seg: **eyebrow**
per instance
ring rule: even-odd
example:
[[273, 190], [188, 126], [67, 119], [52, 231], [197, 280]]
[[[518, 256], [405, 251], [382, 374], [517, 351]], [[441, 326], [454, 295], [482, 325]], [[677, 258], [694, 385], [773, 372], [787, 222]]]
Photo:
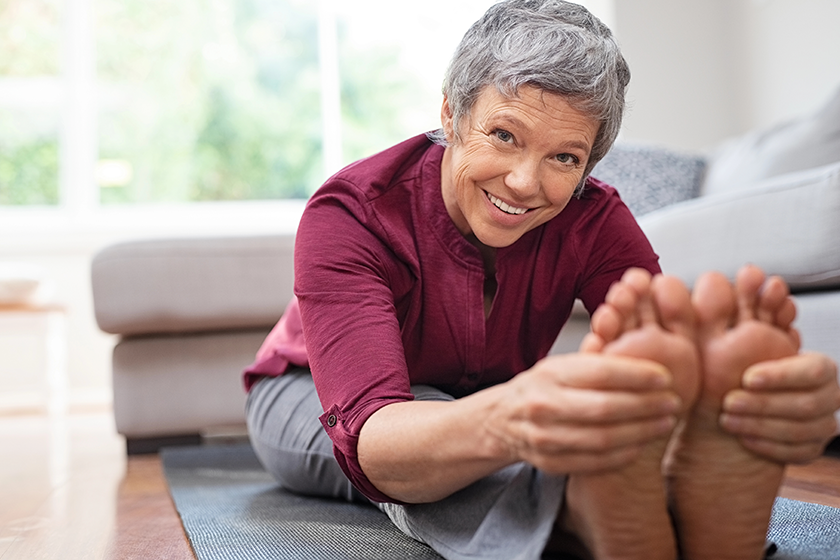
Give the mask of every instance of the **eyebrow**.
[[[508, 123], [514, 127], [528, 128], [524, 122], [516, 116], [505, 113], [498, 113], [492, 118], [496, 119], [502, 123]], [[591, 153], [593, 146], [585, 142], [574, 139], [566, 140], [564, 146], [571, 149], [577, 149], [585, 153], [588, 157]]]

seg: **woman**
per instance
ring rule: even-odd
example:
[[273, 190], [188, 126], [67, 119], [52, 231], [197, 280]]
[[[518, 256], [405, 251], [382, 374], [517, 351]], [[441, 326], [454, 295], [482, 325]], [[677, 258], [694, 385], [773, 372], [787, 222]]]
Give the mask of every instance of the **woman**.
[[[695, 306], [680, 283], [660, 276], [656, 255], [614, 190], [587, 175], [610, 148], [619, 130], [629, 71], [608, 29], [579, 5], [553, 0], [509, 0], [494, 6], [469, 30], [455, 54], [445, 81], [441, 131], [411, 139], [341, 171], [312, 196], [299, 226], [295, 253], [296, 297], [246, 372], [249, 432], [257, 455], [284, 487], [301, 493], [373, 501], [407, 534], [429, 544], [446, 558], [536, 558], [553, 549], [606, 558], [675, 558], [678, 539], [690, 543], [689, 558], [703, 558], [693, 514], [692, 487], [680, 473], [697, 474], [705, 465], [690, 461], [692, 446], [678, 444], [668, 458], [670, 483], [659, 474], [665, 447], [679, 421], [681, 441], [711, 441], [709, 448], [731, 455], [733, 438], [691, 419], [720, 411], [725, 397], [705, 390], [711, 342], [748, 327], [735, 310], [750, 308], [752, 321], [779, 339], [780, 355], [765, 355], [757, 342], [748, 364], [725, 364], [713, 374], [739, 404], [724, 414], [724, 425], [764, 459], [744, 455], [739, 475], [753, 469], [768, 474], [755, 498], [765, 504], [779, 463], [817, 456], [834, 430], [832, 413], [840, 404], [834, 363], [822, 356], [798, 354], [791, 304], [783, 284], [748, 269], [735, 288], [716, 276], [707, 276], [695, 292]], [[593, 314], [593, 333], [579, 354], [545, 358], [577, 297]], [[733, 539], [751, 551], [762, 521], [747, 520]], [[672, 531], [667, 502], [676, 487], [678, 531]], [[754, 391], [735, 391], [741, 375], [763, 380]]]

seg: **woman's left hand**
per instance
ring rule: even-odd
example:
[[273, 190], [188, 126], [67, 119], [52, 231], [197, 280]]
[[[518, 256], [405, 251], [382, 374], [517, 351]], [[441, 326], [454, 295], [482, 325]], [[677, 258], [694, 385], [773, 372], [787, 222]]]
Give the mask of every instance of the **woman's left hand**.
[[755, 364], [745, 371], [742, 378], [742, 388], [730, 391], [724, 399], [720, 421], [723, 429], [738, 437], [744, 447], [766, 458], [785, 463], [803, 463], [819, 457], [832, 437], [838, 434], [838, 426], [834, 414], [840, 407], [840, 387], [838, 381], [836, 363], [822, 353], [805, 353], [794, 356]]

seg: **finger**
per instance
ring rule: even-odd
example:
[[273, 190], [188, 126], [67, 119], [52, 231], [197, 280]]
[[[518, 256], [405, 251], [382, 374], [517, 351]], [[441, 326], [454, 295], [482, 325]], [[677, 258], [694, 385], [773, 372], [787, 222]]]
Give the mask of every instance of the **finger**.
[[840, 390], [835, 386], [827, 385], [811, 391], [790, 391], [766, 392], [748, 391], [736, 389], [726, 394], [723, 401], [722, 410], [731, 414], [796, 419], [812, 419], [828, 415], [833, 415], [840, 405]]
[[570, 452], [559, 454], [536, 454], [529, 458], [522, 459], [538, 469], [546, 473], [560, 476], [583, 473], [593, 473], [617, 469], [629, 464], [641, 455], [643, 447], [639, 446], [630, 446], [623, 448], [617, 449], [602, 453], [581, 452], [581, 453]]
[[834, 436], [838, 425], [833, 415], [813, 419], [797, 421], [793, 420], [730, 415], [723, 413], [720, 418], [720, 424], [724, 430], [736, 436], [768, 440], [779, 444], [794, 445], [823, 445]]
[[837, 383], [837, 364], [825, 355], [814, 353], [803, 353], [791, 357], [762, 362], [753, 365], [746, 369], [742, 378], [743, 387], [750, 389], [771, 390], [805, 388], [817, 387], [829, 383]]
[[602, 454], [628, 447], [641, 446], [670, 433], [676, 425], [676, 419], [671, 416], [659, 419], [617, 424], [609, 426], [592, 426], [588, 425], [572, 426], [547, 426], [528, 423], [523, 423], [520, 428], [521, 456], [528, 457], [540, 455], [589, 454]]
[[797, 444], [780, 443], [771, 440], [748, 438], [741, 438], [739, 441], [743, 447], [762, 457], [781, 463], [806, 463], [818, 458], [823, 454], [825, 447], [825, 443], [813, 442]]
[[536, 364], [528, 373], [534, 375], [547, 376], [555, 383], [568, 387], [608, 390], [622, 390], [633, 391], [663, 389], [671, 387], [672, 376], [668, 369], [656, 362], [644, 359], [602, 354], [580, 353], [573, 354], [549, 356]]
[[676, 414], [680, 410], [681, 400], [676, 394], [669, 390], [646, 392], [607, 391], [570, 388], [548, 387], [523, 404], [522, 419], [529, 422], [550, 426], [557, 424], [590, 424], [601, 425], [662, 417]]

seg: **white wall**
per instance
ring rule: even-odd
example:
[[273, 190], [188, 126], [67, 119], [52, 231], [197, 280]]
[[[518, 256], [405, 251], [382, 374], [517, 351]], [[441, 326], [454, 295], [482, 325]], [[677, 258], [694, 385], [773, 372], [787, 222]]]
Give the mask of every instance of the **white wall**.
[[615, 0], [615, 31], [633, 74], [628, 95], [629, 109], [623, 132], [623, 139], [647, 142], [688, 150], [702, 150], [713, 146], [725, 138], [758, 127], [764, 127], [814, 110], [840, 87], [840, 34], [836, 31], [840, 16], [840, 1], [830, 0]]

